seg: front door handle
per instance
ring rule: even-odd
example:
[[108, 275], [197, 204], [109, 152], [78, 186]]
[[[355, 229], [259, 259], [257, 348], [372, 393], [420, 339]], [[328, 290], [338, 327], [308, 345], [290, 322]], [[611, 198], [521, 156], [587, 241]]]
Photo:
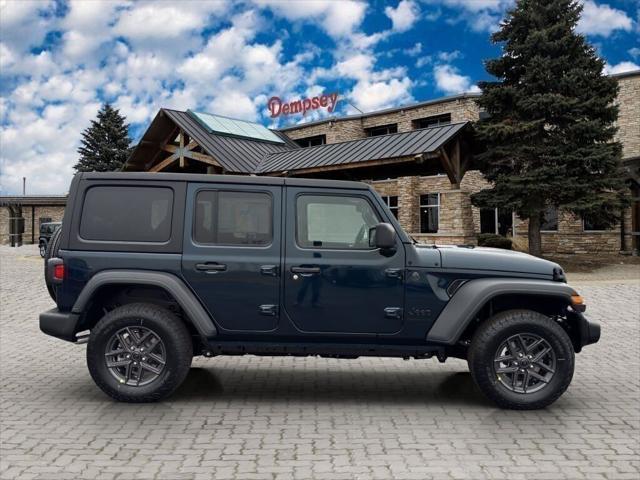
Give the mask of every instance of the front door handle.
[[298, 266], [296, 267], [291, 267], [291, 272], [297, 274], [299, 274], [303, 276], [310, 276], [321, 273], [320, 267], [306, 267]]
[[385, 271], [385, 275], [389, 278], [391, 278], [402, 279], [403, 275], [403, 269], [399, 268], [387, 268]]
[[213, 273], [221, 271], [226, 271], [227, 267], [227, 266], [223, 264], [213, 263], [200, 263], [195, 265], [195, 269], [199, 271], [207, 272], [211, 272]]

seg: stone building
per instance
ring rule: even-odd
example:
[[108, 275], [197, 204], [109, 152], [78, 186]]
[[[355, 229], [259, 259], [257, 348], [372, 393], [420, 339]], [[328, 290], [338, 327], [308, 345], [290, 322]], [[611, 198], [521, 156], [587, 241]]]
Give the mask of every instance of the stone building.
[[33, 244], [38, 242], [40, 227], [42, 223], [61, 221], [63, 216], [67, 198], [66, 196], [0, 196], [0, 244], [9, 244], [11, 231], [10, 222], [10, 218], [15, 217], [22, 217], [24, 220], [24, 232], [22, 235], [22, 243], [27, 244]]

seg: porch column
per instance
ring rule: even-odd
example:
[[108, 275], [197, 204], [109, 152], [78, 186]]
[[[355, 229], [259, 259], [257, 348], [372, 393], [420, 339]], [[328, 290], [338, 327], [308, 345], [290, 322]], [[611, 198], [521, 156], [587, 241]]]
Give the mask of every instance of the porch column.
[[398, 194], [399, 222], [405, 230], [410, 233], [417, 232], [419, 219], [419, 201], [417, 191], [419, 177], [415, 176], [409, 176], [407, 177], [399, 177], [397, 181]]

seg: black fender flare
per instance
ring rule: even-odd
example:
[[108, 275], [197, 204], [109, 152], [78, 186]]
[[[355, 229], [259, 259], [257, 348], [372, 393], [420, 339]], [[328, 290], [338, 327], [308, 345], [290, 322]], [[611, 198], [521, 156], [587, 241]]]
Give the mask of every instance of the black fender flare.
[[565, 300], [570, 306], [571, 296], [577, 295], [576, 291], [565, 283], [542, 280], [506, 278], [483, 278], [468, 281], [458, 289], [442, 311], [427, 334], [427, 341], [437, 343], [452, 345], [458, 341], [465, 330], [483, 306], [493, 298], [503, 295], [511, 294], [533, 296], [557, 297]]
[[147, 285], [159, 287], [170, 293], [187, 315], [200, 335], [205, 339], [214, 338], [217, 334], [217, 330], [210, 315], [202, 305], [195, 295], [180, 278], [170, 273], [153, 271], [125, 270], [106, 270], [98, 273], [91, 277], [81, 292], [72, 308], [72, 313], [77, 314], [83, 313], [94, 295], [99, 289], [105, 286], [118, 284]]

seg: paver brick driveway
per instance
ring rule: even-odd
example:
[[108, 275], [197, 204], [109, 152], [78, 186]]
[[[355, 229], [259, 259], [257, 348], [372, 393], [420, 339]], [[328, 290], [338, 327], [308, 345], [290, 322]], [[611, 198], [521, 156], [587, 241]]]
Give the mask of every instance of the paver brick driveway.
[[576, 373], [571, 387], [560, 400], [546, 410], [530, 412], [501, 411], [482, 398], [473, 385], [465, 363], [454, 359], [441, 366], [434, 360], [369, 359], [339, 360], [312, 358], [226, 357], [196, 360], [187, 381], [170, 400], [160, 404], [136, 405], [114, 403], [92, 383], [85, 364], [85, 347], [66, 343], [39, 333], [37, 313], [52, 306], [42, 282], [42, 262], [34, 248], [11, 249], [0, 246], [1, 274], [0, 360], [1, 452], [0, 478], [5, 479], [271, 479], [511, 479], [638, 479], [640, 475], [639, 441], [640, 387], [640, 280], [574, 283], [589, 302], [588, 315], [603, 325], [603, 340], [577, 356]]

